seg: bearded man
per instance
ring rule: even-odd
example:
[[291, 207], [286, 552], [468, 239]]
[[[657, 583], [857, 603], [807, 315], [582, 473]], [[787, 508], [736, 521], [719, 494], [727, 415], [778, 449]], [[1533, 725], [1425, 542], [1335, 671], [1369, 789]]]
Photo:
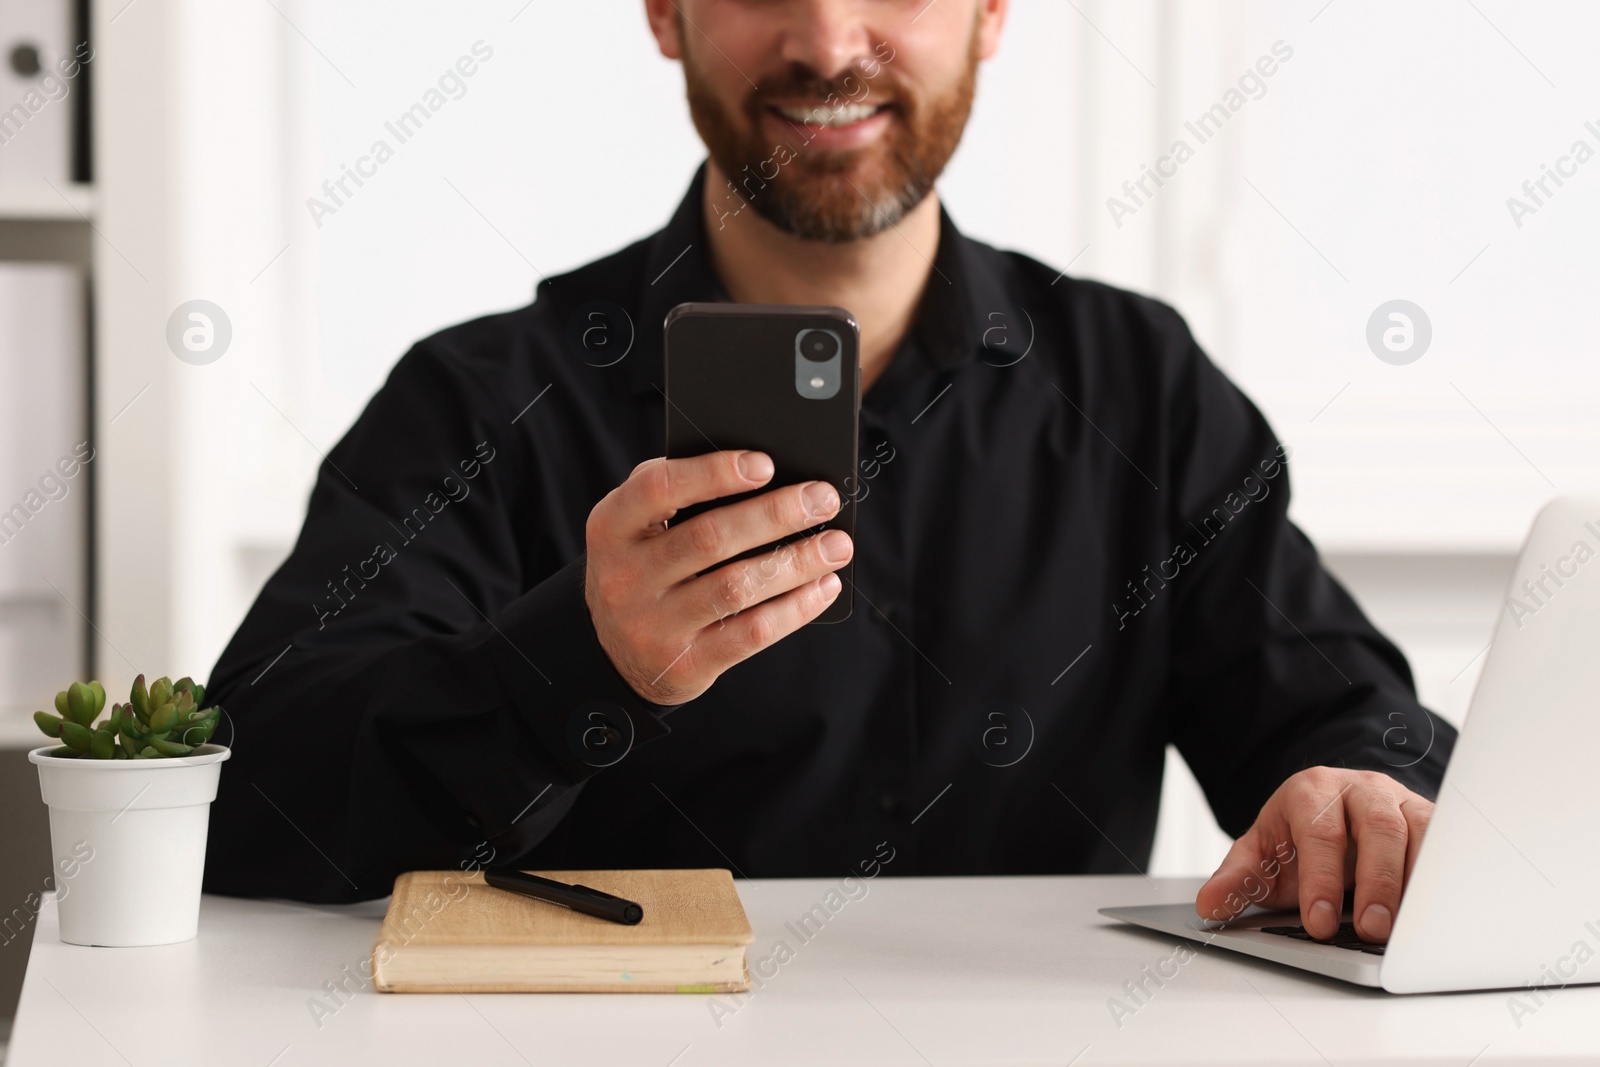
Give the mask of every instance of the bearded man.
[[[1456, 735], [1417, 704], [1406, 660], [1366, 619], [1288, 518], [1288, 449], [1201, 350], [1173, 309], [963, 236], [933, 191], [968, 121], [980, 66], [999, 46], [1007, 0], [644, 0], [660, 52], [683, 64], [690, 113], [709, 154], [664, 230], [538, 287], [532, 305], [444, 330], [409, 351], [320, 469], [301, 536], [218, 662], [209, 687], [237, 726], [234, 759], [214, 806], [206, 889], [334, 902], [384, 896], [401, 870], [505, 863], [548, 868], [730, 867], [737, 876], [836, 876], [872, 865], [890, 876], [1141, 872], [1151, 851], [1167, 745], [1177, 745], [1236, 844], [1195, 903], [1203, 915], [1236, 914], [1241, 899], [1299, 908], [1312, 935], [1331, 937], [1349, 889], [1360, 936], [1385, 941]], [[861, 324], [860, 467], [853, 485], [774, 485], [771, 458], [752, 450], [664, 460], [663, 317], [683, 301], [842, 306]], [[755, 582], [744, 553], [824, 522], [855, 506], [854, 538], [834, 528], [805, 538]], [[808, 626], [843, 590], [837, 570], [854, 559], [853, 614], [841, 624]], [[668, 527], [678, 509], [763, 490]]]

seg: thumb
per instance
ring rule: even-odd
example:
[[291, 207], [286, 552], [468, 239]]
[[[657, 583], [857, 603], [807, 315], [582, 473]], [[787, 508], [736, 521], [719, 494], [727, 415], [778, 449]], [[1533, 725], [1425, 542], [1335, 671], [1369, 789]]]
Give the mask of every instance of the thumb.
[[1252, 904], [1272, 908], [1296, 906], [1298, 889], [1293, 867], [1294, 847], [1286, 825], [1278, 835], [1271, 832], [1271, 821], [1264, 816], [1243, 836], [1235, 842], [1216, 871], [1202, 887], [1196, 897], [1196, 912], [1203, 918], [1220, 921], [1232, 921]]

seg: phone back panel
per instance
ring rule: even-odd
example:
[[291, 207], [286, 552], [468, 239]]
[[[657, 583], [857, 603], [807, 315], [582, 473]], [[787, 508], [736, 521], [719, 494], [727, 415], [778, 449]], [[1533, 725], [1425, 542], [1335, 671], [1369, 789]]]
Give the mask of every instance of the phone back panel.
[[[855, 502], [850, 492], [857, 463], [859, 396], [859, 335], [854, 316], [840, 308], [693, 302], [677, 306], [667, 315], [664, 340], [666, 457], [683, 458], [720, 450], [755, 449], [771, 455], [777, 471], [763, 489], [681, 510], [672, 521], [675, 525], [711, 507], [722, 506], [777, 487], [813, 480], [826, 480], [840, 493], [841, 509], [831, 521], [741, 555], [741, 560], [774, 551], [780, 545], [830, 527], [855, 533]], [[839, 388], [824, 399], [802, 395], [803, 380], [797, 383], [797, 337], [806, 330], [827, 330], [840, 341]], [[853, 561], [839, 571], [844, 589], [816, 622], [838, 622], [850, 617], [853, 598]]]

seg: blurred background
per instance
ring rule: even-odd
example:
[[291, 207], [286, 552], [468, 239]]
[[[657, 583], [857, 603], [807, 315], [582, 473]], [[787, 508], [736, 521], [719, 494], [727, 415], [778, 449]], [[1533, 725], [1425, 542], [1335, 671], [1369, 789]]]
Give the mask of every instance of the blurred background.
[[[32, 930], [26, 898], [48, 884], [47, 818], [25, 750], [42, 742], [29, 716], [71, 678], [91, 674], [124, 693], [136, 669], [204, 678], [263, 582], [292, 547], [317, 466], [411, 342], [453, 322], [528, 302], [537, 281], [614, 250], [664, 225], [702, 156], [675, 65], [657, 55], [638, 0], [489, 0], [456, 6], [392, 0], [0, 0], [0, 720], [0, 1017], [10, 1014]], [[1536, 509], [1555, 493], [1600, 485], [1600, 301], [1600, 75], [1592, 60], [1600, 7], [1574, 2], [1317, 0], [1016, 0], [1000, 54], [982, 69], [975, 115], [939, 193], [967, 234], [1171, 302], [1293, 449], [1294, 516], [1379, 624], [1409, 655], [1424, 703], [1453, 723], [1465, 713], [1518, 545]], [[1208, 873], [1228, 846], [1181, 761], [1172, 755], [1153, 873]], [[479, 61], [403, 144], [389, 128], [467, 54]], [[324, 191], [382, 140], [394, 150], [347, 196]]]

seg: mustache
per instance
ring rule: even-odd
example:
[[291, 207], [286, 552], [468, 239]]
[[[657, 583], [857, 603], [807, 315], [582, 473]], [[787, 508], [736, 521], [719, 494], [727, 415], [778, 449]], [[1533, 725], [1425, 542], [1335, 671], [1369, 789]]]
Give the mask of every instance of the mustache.
[[798, 67], [780, 74], [770, 75], [759, 80], [747, 99], [752, 110], [759, 110], [781, 101], [803, 100], [820, 102], [824, 106], [837, 108], [855, 104], [866, 104], [899, 106], [905, 102], [906, 95], [887, 73], [886, 64], [877, 63], [870, 74], [858, 66], [833, 78], [824, 78], [807, 68]]

